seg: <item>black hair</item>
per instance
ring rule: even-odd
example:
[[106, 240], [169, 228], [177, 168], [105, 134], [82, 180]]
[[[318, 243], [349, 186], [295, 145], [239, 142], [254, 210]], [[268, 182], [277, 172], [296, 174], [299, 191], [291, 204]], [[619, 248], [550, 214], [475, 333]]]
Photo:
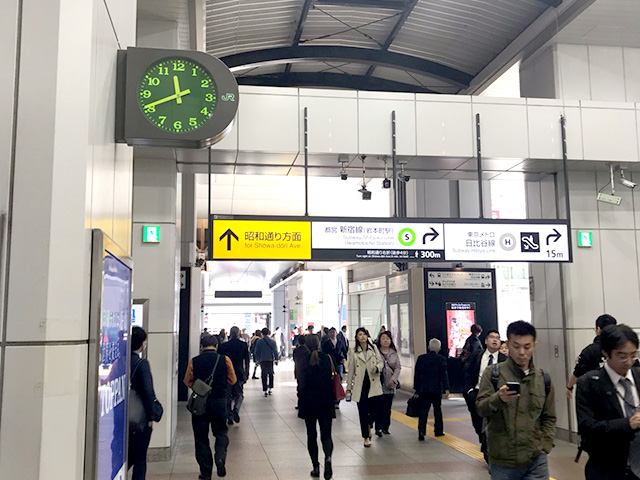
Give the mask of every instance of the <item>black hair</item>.
[[615, 325], [617, 324], [617, 320], [612, 316], [608, 314], [604, 314], [599, 316], [596, 320], [596, 327], [600, 328], [600, 330], [602, 330], [608, 326], [611, 325]]
[[524, 336], [531, 335], [535, 340], [537, 335], [535, 327], [531, 324], [523, 320], [518, 320], [508, 325], [507, 332], [507, 338], [509, 339], [513, 336]]
[[324, 333], [327, 334], [329, 333], [329, 328], [327, 327], [326, 326], [323, 330]]
[[304, 345], [306, 344], [306, 340], [305, 335], [299, 335], [297, 339], [298, 343], [298, 345]]
[[348, 326], [344, 325], [341, 327], [341, 330], [345, 330], [347, 327]]
[[214, 335], [204, 335], [201, 340], [201, 346], [202, 348], [211, 347], [217, 347], [218, 345], [218, 338]]
[[471, 327], [471, 333], [475, 335], [481, 334], [482, 332], [482, 328], [481, 326], [477, 324], [473, 324]]
[[385, 330], [385, 331], [380, 333], [377, 340], [376, 344], [380, 349], [381, 344], [380, 341], [382, 336], [384, 335], [388, 337], [390, 341], [390, 348], [396, 351], [397, 351], [397, 349], [393, 341], [393, 339], [390, 331], [389, 330]]
[[311, 352], [309, 363], [310, 366], [318, 365], [319, 361], [319, 356], [318, 351], [320, 343], [319, 339], [317, 335], [309, 335], [309, 338], [305, 340], [305, 344]]
[[622, 324], [620, 325], [609, 325], [603, 329], [600, 336], [600, 340], [602, 351], [607, 353], [608, 356], [611, 356], [612, 351], [619, 348], [628, 342], [632, 342], [637, 349], [639, 346], [639, 341], [638, 336], [629, 326]]
[[489, 329], [489, 330], [485, 332], [485, 339], [489, 334], [493, 333], [497, 333], [500, 337], [500, 332], [496, 329]]
[[314, 325], [308, 325], [307, 330], [307, 331], [312, 332], [314, 329]]
[[261, 332], [263, 336], [267, 336], [270, 335], [270, 330], [266, 327], [262, 329]]
[[359, 341], [358, 340], [358, 333], [360, 332], [364, 332], [367, 336], [367, 342], [369, 346], [374, 346], [371, 342], [369, 337], [370, 337], [369, 333], [367, 329], [363, 327], [360, 327], [356, 330], [355, 335], [355, 344], [354, 351], [358, 352], [356, 351], [362, 350], [362, 348]]
[[257, 336], [261, 336], [262, 333], [260, 329], [259, 329], [255, 331], [254, 335]]
[[331, 332], [332, 330], [337, 332], [336, 328], [334, 327], [332, 327], [327, 331]]
[[231, 328], [229, 333], [230, 337], [235, 338], [239, 336], [240, 332], [240, 331], [239, 327], [235, 326], [231, 327]]
[[143, 343], [147, 338], [147, 334], [144, 329], [138, 326], [133, 326], [131, 334], [131, 350], [132, 352], [136, 351], [140, 349]]

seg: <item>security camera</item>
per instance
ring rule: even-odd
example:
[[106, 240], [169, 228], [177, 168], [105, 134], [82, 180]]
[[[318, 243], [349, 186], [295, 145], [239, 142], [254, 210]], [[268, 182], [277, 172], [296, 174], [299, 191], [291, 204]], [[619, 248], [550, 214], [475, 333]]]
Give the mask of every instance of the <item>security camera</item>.
[[347, 180], [348, 176], [349, 175], [345, 172], [341, 172], [340, 177], [342, 181]]
[[409, 182], [410, 178], [410, 176], [403, 172], [399, 172], [401, 173], [398, 173], [398, 179], [406, 183]]
[[383, 189], [387, 189], [391, 188], [391, 180], [388, 178], [384, 178], [382, 184]]
[[624, 178], [623, 177], [620, 181], [621, 184], [626, 187], [632, 189], [636, 187], [637, 183], [634, 182]]
[[371, 200], [372, 196], [372, 192], [367, 190], [366, 186], [364, 185], [358, 190], [362, 195], [362, 200]]

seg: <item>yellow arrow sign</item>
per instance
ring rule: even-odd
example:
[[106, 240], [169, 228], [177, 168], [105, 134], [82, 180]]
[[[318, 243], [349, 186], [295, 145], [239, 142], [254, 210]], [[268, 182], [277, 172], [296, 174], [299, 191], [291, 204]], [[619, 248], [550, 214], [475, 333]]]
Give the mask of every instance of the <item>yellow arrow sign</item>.
[[311, 223], [304, 221], [264, 221], [242, 220], [221, 220], [215, 219], [213, 223], [212, 241], [213, 249], [213, 259], [220, 259], [251, 260], [255, 259], [276, 260], [306, 260], [311, 259]]

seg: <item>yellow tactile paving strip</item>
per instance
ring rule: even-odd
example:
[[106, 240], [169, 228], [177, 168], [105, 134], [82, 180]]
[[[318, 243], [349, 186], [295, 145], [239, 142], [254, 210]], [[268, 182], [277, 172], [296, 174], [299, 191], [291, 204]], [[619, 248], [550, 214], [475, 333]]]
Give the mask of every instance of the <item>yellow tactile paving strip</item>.
[[[469, 456], [470, 457], [484, 463], [483, 455], [480, 449], [479, 445], [472, 443], [448, 433], [446, 435], [439, 437], [435, 437], [433, 426], [428, 423], [427, 426], [427, 436], [431, 437], [443, 444]], [[412, 418], [395, 410], [392, 410], [391, 418], [417, 431], [418, 427], [418, 418]], [[445, 418], [444, 421], [457, 421], [468, 420], [463, 418]], [[550, 477], [550, 480], [557, 480], [551, 477]]]

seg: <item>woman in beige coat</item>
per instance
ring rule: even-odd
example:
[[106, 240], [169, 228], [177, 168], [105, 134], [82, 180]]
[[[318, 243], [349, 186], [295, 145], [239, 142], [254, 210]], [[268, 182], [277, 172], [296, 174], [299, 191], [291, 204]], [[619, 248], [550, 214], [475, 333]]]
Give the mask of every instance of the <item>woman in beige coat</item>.
[[365, 447], [371, 447], [371, 429], [376, 419], [377, 405], [376, 401], [382, 394], [380, 375], [383, 365], [382, 358], [376, 346], [370, 340], [366, 328], [359, 327], [356, 331], [354, 348], [349, 350], [348, 359], [347, 393], [357, 402], [362, 435]]

